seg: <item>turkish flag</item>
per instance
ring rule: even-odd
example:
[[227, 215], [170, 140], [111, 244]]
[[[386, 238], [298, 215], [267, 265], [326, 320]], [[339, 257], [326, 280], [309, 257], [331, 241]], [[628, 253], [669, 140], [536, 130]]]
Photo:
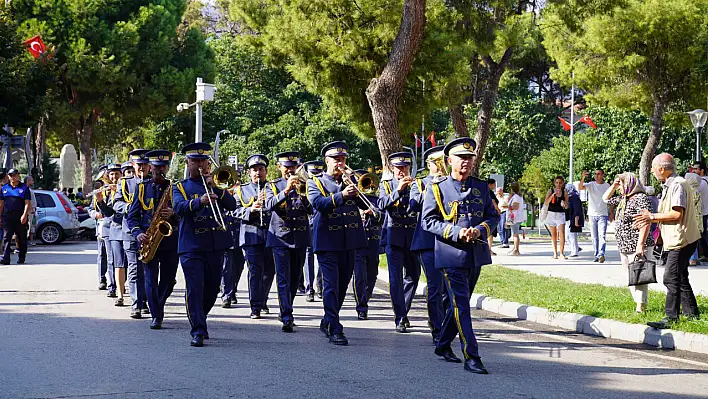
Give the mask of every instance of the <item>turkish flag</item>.
[[571, 125], [565, 120], [562, 117], [558, 116], [558, 118], [560, 121], [564, 130], [566, 131], [570, 131], [571, 129]]
[[422, 144], [420, 140], [417, 135], [417, 134], [414, 133], [414, 135], [416, 143], [416, 147], [421, 147]]
[[578, 121], [586, 124], [594, 129], [598, 128], [588, 115], [585, 116], [583, 117]]
[[36, 59], [46, 51], [46, 48], [40, 36], [38, 35], [25, 41], [24, 43], [27, 48], [33, 56]]
[[431, 145], [436, 146], [435, 133], [433, 130], [428, 138], [428, 140], [433, 144]]

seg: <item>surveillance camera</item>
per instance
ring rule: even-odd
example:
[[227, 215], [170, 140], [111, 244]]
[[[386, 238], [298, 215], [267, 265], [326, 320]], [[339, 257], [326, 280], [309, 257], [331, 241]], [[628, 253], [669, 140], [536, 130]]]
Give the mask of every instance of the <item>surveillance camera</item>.
[[177, 111], [180, 112], [185, 111], [183, 110], [189, 109], [190, 105], [191, 104], [185, 103], [180, 103], [177, 107]]
[[177, 107], [177, 112], [181, 112], [183, 111], [183, 107], [182, 104], [179, 104]]

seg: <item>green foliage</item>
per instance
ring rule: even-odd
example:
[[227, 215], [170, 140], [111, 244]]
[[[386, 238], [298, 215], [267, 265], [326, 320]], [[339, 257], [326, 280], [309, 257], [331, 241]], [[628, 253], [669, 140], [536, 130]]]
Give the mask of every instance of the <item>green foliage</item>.
[[35, 187], [39, 189], [51, 190], [57, 186], [60, 176], [58, 163], [52, 161], [49, 154], [44, 154], [41, 163], [41, 167], [42, 173], [35, 169], [35, 174], [33, 175], [35, 179]]

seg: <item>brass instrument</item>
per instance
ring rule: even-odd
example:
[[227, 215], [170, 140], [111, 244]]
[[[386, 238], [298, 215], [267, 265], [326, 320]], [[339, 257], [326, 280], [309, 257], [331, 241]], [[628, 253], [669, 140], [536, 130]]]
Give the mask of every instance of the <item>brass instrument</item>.
[[433, 162], [436, 166], [437, 167], [437, 171], [436, 176], [439, 177], [444, 176], [448, 176], [449, 174], [445, 161], [445, 156], [442, 152], [437, 156], [433, 157], [429, 157], [429, 161]]
[[145, 233], [148, 237], [148, 243], [141, 243], [139, 249], [139, 257], [138, 259], [145, 263], [150, 262], [154, 257], [163, 238], [172, 235], [173, 231], [171, 224], [160, 216], [161, 212], [171, 206], [172, 193], [170, 185], [165, 191], [157, 207], [154, 211], [153, 217], [150, 225]]
[[[344, 182], [347, 186], [351, 185], [355, 187], [357, 192], [357, 196], [365, 205], [369, 211], [371, 211], [374, 217], [377, 218], [379, 213], [378, 211], [371, 201], [367, 197], [365, 192], [360, 188], [358, 184], [354, 184], [352, 177], [356, 177], [356, 173], [349, 166], [339, 167], [336, 168], [342, 172], [342, 177]], [[366, 177], [370, 179], [378, 179], [375, 175], [370, 174], [366, 174], [361, 177]]]
[[[209, 173], [212, 177], [212, 183], [218, 188], [225, 190], [229, 188], [240, 181], [240, 173], [230, 166], [226, 165], [218, 166], [218, 163], [210, 155], [209, 158], [213, 164], [217, 166], [214, 171]], [[223, 213], [218, 205], [217, 201], [212, 200], [210, 194], [214, 194], [213, 190], [207, 183], [203, 169], [199, 168], [200, 175], [202, 179], [203, 185], [208, 196], [209, 201], [209, 205], [213, 212], [214, 219], [222, 230], [226, 231], [227, 227], [223, 217]]]
[[361, 174], [357, 174], [357, 188], [362, 192], [367, 195], [378, 196], [379, 187], [380, 181], [378, 176], [372, 173], [365, 173]]
[[214, 183], [219, 189], [226, 190], [237, 185], [241, 185], [241, 174], [236, 169], [229, 165], [221, 165], [215, 169], [212, 173], [212, 179]]
[[300, 165], [294, 173], [290, 172], [286, 173], [286, 180], [293, 176], [297, 176], [299, 183], [296, 189], [297, 193], [301, 196], [307, 196], [307, 180], [309, 179], [309, 175], [304, 165]]

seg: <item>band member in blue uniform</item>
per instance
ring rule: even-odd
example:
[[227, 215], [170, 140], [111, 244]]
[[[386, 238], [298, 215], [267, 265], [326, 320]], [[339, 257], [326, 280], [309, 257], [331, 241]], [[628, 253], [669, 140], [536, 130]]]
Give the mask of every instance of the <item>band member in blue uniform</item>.
[[306, 248], [311, 244], [311, 236], [308, 215], [313, 213], [312, 207], [304, 192], [299, 192], [301, 183], [296, 174], [299, 165], [300, 155], [298, 151], [290, 151], [276, 154], [277, 165], [282, 177], [269, 182], [266, 186], [266, 209], [271, 212], [271, 218], [265, 246], [272, 250], [277, 276], [278, 295], [283, 332], [293, 332], [294, 323], [293, 312], [293, 302], [298, 290], [298, 284], [306, 256]]
[[117, 292], [112, 293], [117, 295], [112, 296], [110, 290], [108, 297], [117, 297], [115, 301], [115, 306], [124, 306], [124, 301], [126, 274], [126, 268], [125, 253], [123, 249], [123, 245], [122, 222], [121, 215], [116, 213], [112, 206], [115, 196], [118, 182], [121, 176], [121, 164], [110, 164], [107, 168], [107, 172], [110, 183], [110, 189], [105, 191], [98, 191], [95, 195], [96, 204], [100, 210], [104, 220], [104, 227], [102, 233], [107, 240], [112, 263], [115, 274]]
[[[306, 250], [306, 260], [304, 268], [304, 274], [306, 297], [306, 302], [314, 302], [315, 293], [320, 298], [322, 298], [322, 275], [312, 248], [312, 237], [310, 237], [310, 243]], [[316, 160], [306, 162], [303, 164], [307, 171], [309, 177], [322, 175], [325, 165], [323, 161]], [[313, 215], [309, 215], [309, 219], [310, 229], [312, 230]]]
[[383, 180], [380, 185], [379, 207], [386, 215], [383, 228], [381, 244], [385, 249], [388, 264], [390, 291], [395, 317], [396, 332], [405, 333], [410, 326], [407, 316], [417, 287], [420, 275], [420, 265], [418, 259], [410, 252], [410, 248], [417, 222], [418, 213], [409, 211], [410, 186], [414, 179], [410, 176], [410, 166], [412, 162], [411, 154], [407, 152], [392, 153], [388, 158], [393, 170], [393, 177], [389, 180]]
[[345, 169], [348, 146], [341, 140], [324, 145], [322, 155], [325, 159], [327, 170], [320, 177], [315, 176], [308, 181], [308, 198], [315, 210], [313, 222], [313, 248], [323, 275], [323, 301], [325, 314], [320, 324], [320, 330], [328, 336], [330, 342], [336, 345], [348, 345], [348, 341], [343, 332], [343, 327], [339, 319], [339, 314], [354, 267], [356, 250], [368, 247], [367, 241], [360, 215], [359, 209], [366, 209], [366, 205], [358, 198], [357, 188], [352, 184], [346, 184], [343, 180], [343, 170]]
[[267, 306], [268, 294], [274, 278], [275, 270], [273, 255], [271, 249], [266, 247], [266, 240], [271, 214], [265, 207], [265, 188], [267, 172], [268, 160], [264, 155], [256, 154], [247, 158], [246, 165], [250, 178], [250, 183], [235, 187], [237, 208], [236, 216], [241, 222], [239, 243], [244, 252], [246, 263], [249, 269], [249, 297], [251, 308], [251, 319], [261, 319], [261, 311], [269, 313]]
[[[356, 304], [357, 318], [360, 320], [368, 320], [368, 302], [373, 292], [378, 273], [380, 241], [381, 237], [381, 229], [383, 221], [383, 215], [377, 207], [375, 212], [368, 210], [360, 210], [361, 217], [368, 243], [368, 247], [356, 250], [356, 260], [354, 268], [353, 281], [353, 288]], [[376, 195], [365, 194], [372, 204], [377, 204], [378, 198]], [[354, 172], [359, 176], [368, 173], [366, 169], [359, 169]]]
[[[216, 219], [213, 214], [236, 209], [236, 202], [231, 194], [214, 186], [212, 180], [210, 162], [208, 153], [211, 149], [209, 144], [198, 142], [184, 146], [182, 150], [186, 156], [189, 178], [173, 185], [173, 210], [180, 218], [178, 245], [178, 253], [186, 284], [186, 308], [191, 327], [191, 346], [202, 347], [204, 339], [209, 339], [206, 319], [218, 296], [225, 250], [233, 245], [230, 233]], [[209, 186], [209, 194], [204, 183]]]
[[10, 168], [7, 173], [10, 178], [9, 183], [5, 184], [0, 191], [0, 207], [1, 221], [0, 225], [3, 231], [3, 256], [0, 262], [5, 265], [10, 265], [10, 249], [13, 238], [16, 234], [18, 245], [18, 264], [24, 264], [27, 252], [27, 234], [29, 217], [31, 210], [31, 198], [30, 189], [20, 180], [19, 171], [14, 168]]
[[[178, 223], [172, 209], [172, 189], [171, 182], [165, 178], [170, 164], [171, 152], [166, 150], [154, 150], [146, 154], [150, 164], [152, 178], [137, 184], [134, 199], [131, 204], [126, 217], [127, 225], [130, 233], [142, 246], [151, 244], [155, 237], [149, 237], [146, 233], [155, 218], [171, 224], [172, 234], [163, 237], [153, 258], [144, 264], [146, 297], [152, 317], [150, 329], [161, 329], [164, 316], [164, 309], [166, 301], [173, 291], [178, 263], [177, 247], [178, 237]], [[155, 214], [156, 209], [164, 196], [168, 196], [168, 206], [159, 214]]]
[[[97, 259], [99, 274], [99, 290], [108, 290], [108, 297], [116, 297], [116, 286], [112, 255], [110, 251], [110, 244], [108, 240], [108, 235], [110, 231], [110, 221], [106, 220], [98, 207], [95, 194], [90, 198], [91, 203], [88, 209], [89, 216], [96, 221], [96, 235], [98, 250], [98, 259]], [[94, 183], [94, 189], [109, 188], [104, 186], [104, 181], [100, 179]], [[106, 174], [107, 165], [101, 165], [99, 168], [99, 176]]]
[[[240, 219], [236, 218], [232, 212], [228, 212], [224, 217], [229, 231], [232, 235], [233, 242], [233, 246], [226, 250], [224, 260], [224, 265], [222, 271], [222, 308], [231, 308], [232, 305], [238, 303], [236, 295], [238, 286], [244, 267], [245, 260], [242, 249], [239, 244], [240, 227], [241, 227]], [[233, 190], [228, 191], [233, 195]]]
[[146, 302], [144, 266], [138, 258], [138, 242], [130, 232], [125, 216], [134, 199], [137, 184], [147, 178], [149, 167], [149, 161], [146, 154], [149, 150], [137, 149], [128, 153], [131, 159], [128, 169], [132, 167], [133, 173], [126, 175], [120, 180], [112, 207], [120, 216], [122, 220], [123, 245], [127, 263], [127, 276], [131, 298], [131, 318], [140, 319], [143, 313], [147, 314], [148, 310]]
[[[411, 185], [409, 209], [410, 211], [419, 213], [418, 223], [415, 229], [411, 246], [411, 250], [419, 261], [426, 275], [427, 285], [427, 302], [429, 325], [434, 342], [438, 341], [446, 309], [449, 305], [445, 287], [443, 281], [443, 272], [435, 267], [435, 236], [423, 229], [422, 210], [427, 188], [433, 181], [446, 175], [445, 170], [438, 170], [439, 166], [444, 166], [443, 146], [437, 146], [426, 150], [423, 156], [426, 162], [429, 172], [425, 178], [416, 178]], [[434, 161], [438, 159], [438, 164]]]
[[426, 191], [423, 207], [423, 222], [425, 230], [435, 235], [435, 266], [443, 272], [444, 280], [451, 304], [445, 315], [439, 340], [434, 353], [451, 362], [460, 362], [451, 349], [451, 344], [458, 332], [463, 353], [465, 370], [475, 373], [484, 374], [488, 373], [481, 360], [471, 321], [470, 297], [479, 276], [482, 266], [491, 263], [491, 256], [486, 239], [498, 224], [499, 216], [491, 200], [487, 182], [470, 176], [471, 165], [475, 155], [476, 142], [469, 138], [460, 138], [452, 141], [444, 147], [444, 153], [447, 157], [451, 172], [450, 177], [442, 177], [431, 183]]

